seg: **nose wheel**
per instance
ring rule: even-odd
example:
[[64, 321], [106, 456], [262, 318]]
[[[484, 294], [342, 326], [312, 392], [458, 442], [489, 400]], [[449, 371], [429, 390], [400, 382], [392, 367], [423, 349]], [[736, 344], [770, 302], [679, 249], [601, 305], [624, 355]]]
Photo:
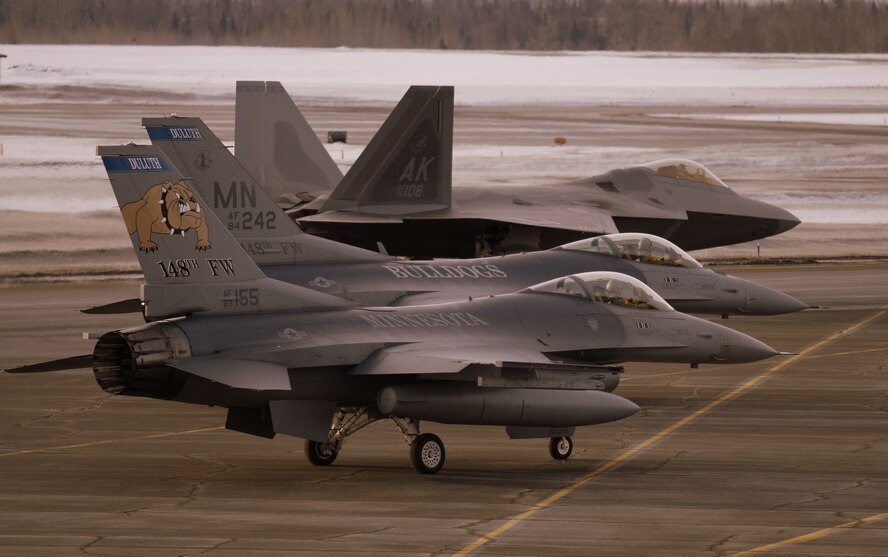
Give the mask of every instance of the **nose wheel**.
[[554, 437], [549, 439], [549, 452], [552, 458], [556, 460], [565, 460], [569, 458], [573, 449], [573, 444], [572, 437]]
[[421, 474], [434, 474], [441, 470], [444, 464], [445, 458], [445, 453], [444, 444], [438, 436], [428, 433], [424, 433], [417, 436], [410, 446], [410, 456], [411, 462], [415, 471]]

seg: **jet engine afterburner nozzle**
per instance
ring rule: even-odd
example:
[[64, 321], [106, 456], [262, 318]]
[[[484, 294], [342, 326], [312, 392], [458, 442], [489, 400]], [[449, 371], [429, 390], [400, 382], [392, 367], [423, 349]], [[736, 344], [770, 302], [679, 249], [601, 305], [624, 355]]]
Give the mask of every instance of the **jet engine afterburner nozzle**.
[[93, 353], [93, 370], [97, 382], [102, 389], [111, 394], [121, 394], [159, 398], [168, 398], [175, 395], [171, 391], [174, 387], [174, 375], [168, 367], [162, 365], [165, 361], [176, 358], [186, 358], [191, 356], [190, 345], [184, 333], [179, 327], [169, 323], [154, 323], [148, 325], [106, 333], [98, 340]]

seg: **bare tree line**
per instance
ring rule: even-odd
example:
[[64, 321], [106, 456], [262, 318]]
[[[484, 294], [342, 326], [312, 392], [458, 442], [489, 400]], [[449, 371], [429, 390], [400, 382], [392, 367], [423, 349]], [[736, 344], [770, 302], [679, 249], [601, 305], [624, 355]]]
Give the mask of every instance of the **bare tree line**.
[[95, 0], [0, 0], [0, 43], [202, 44], [226, 45], [514, 50], [632, 50], [734, 52], [888, 52], [888, 3], [862, 0], [774, 0], [759, 2], [648, 0]]

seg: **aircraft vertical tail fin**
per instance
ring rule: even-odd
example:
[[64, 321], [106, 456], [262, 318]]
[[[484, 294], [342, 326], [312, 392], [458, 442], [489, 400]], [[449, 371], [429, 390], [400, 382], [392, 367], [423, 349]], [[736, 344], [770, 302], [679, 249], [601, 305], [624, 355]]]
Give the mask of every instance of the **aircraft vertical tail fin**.
[[338, 261], [362, 261], [390, 259], [373, 252], [305, 234], [265, 191], [200, 118], [178, 117], [143, 118], [142, 122], [151, 140], [177, 168], [194, 180], [194, 185], [213, 212], [259, 265]]
[[451, 203], [451, 188], [454, 90], [453, 86], [412, 86], [410, 88], [322, 207], [321, 212], [340, 210], [386, 215], [401, 215], [448, 208]]
[[236, 87], [235, 154], [247, 170], [262, 184], [275, 201], [284, 194], [297, 194], [305, 192], [328, 192], [333, 190], [342, 178], [342, 173], [280, 82], [270, 81], [238, 81]]
[[343, 306], [341, 299], [267, 278], [215, 215], [210, 211], [191, 181], [183, 177], [156, 146], [98, 146], [97, 153], [102, 159], [145, 278], [142, 293], [142, 301], [145, 317], [150, 320], [195, 313], [223, 314]]

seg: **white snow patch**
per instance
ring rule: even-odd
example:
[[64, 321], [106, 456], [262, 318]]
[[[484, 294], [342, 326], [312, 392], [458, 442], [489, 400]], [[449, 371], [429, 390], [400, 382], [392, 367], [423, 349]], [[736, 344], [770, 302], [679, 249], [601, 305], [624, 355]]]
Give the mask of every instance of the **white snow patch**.
[[871, 126], [888, 126], [888, 111], [883, 112], [796, 112], [774, 113], [706, 113], [672, 114], [668, 113], [656, 114], [650, 116], [666, 118], [701, 119], [706, 120], [712, 119], [725, 120], [775, 122], [787, 122]]
[[[455, 84], [457, 103], [467, 105], [563, 104], [568, 105], [630, 105], [643, 103], [722, 106], [727, 105], [796, 106], [801, 102], [812, 104], [884, 103], [888, 86], [888, 55], [782, 55], [592, 52], [519, 52], [238, 47], [93, 45], [0, 45], [7, 56], [4, 83], [13, 85], [110, 87], [194, 95], [203, 102], [231, 102], [235, 80], [280, 80], [294, 97], [341, 105], [351, 102], [390, 104], [397, 101], [410, 84]], [[15, 94], [4, 94], [14, 102]]]

